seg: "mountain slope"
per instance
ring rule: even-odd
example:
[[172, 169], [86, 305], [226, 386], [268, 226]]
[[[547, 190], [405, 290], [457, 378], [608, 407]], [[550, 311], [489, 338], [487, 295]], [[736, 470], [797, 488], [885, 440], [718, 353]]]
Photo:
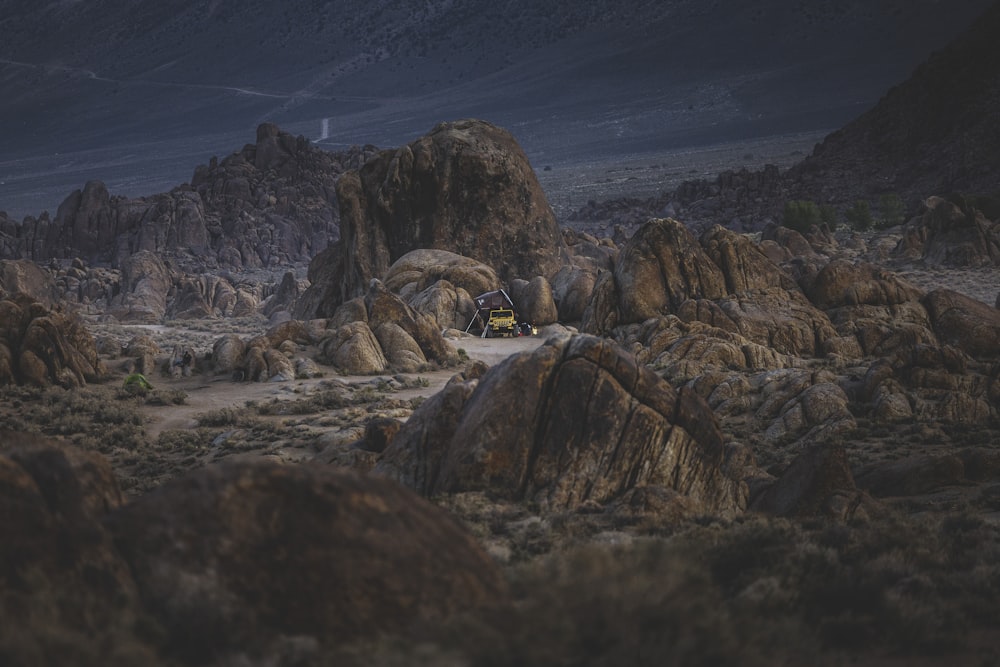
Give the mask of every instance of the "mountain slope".
[[102, 0], [42, 2], [0, 0], [0, 126], [7, 128], [0, 153], [0, 206], [16, 214], [54, 206], [66, 191], [94, 177], [104, 180], [113, 191], [134, 195], [169, 189], [212, 153], [223, 154], [265, 120], [331, 146], [370, 143], [387, 146], [408, 142], [443, 120], [477, 116], [511, 129], [532, 158], [555, 162], [836, 126], [857, 115], [936, 47], [944, 44], [988, 4], [987, 0], [952, 1], [945, 13], [937, 0], [823, 1], [767, 0], [750, 5], [732, 0], [639, 0], [576, 2], [569, 0], [430, 0], [417, 4], [403, 0], [290, 0], [279, 4], [255, 0]]
[[827, 137], [804, 162], [788, 172], [789, 180], [798, 181], [795, 188], [823, 202], [835, 194], [842, 199], [849, 195], [860, 198], [892, 192], [901, 194], [911, 201], [932, 194], [956, 191], [986, 194], [1000, 191], [1000, 51], [996, 47], [996, 37], [1000, 32], [1000, 3], [995, 3], [970, 29], [920, 66], [908, 80], [890, 90], [874, 108]]

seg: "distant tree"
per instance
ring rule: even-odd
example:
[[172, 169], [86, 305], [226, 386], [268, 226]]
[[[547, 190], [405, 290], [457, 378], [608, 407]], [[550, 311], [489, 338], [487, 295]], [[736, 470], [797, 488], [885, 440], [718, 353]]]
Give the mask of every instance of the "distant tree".
[[866, 231], [872, 228], [873, 224], [873, 217], [868, 202], [864, 200], [857, 200], [850, 208], [845, 211], [845, 218], [853, 229], [859, 231]]
[[782, 220], [782, 225], [790, 229], [803, 233], [807, 232], [813, 225], [819, 225], [821, 222], [821, 216], [819, 207], [814, 202], [806, 200], [790, 200], [785, 203]]
[[898, 194], [893, 193], [882, 196], [879, 201], [879, 207], [880, 217], [878, 223], [879, 229], [884, 229], [902, 224], [905, 220], [906, 209], [905, 205]]
[[835, 229], [838, 217], [836, 209], [832, 206], [828, 204], [824, 204], [819, 207], [819, 215], [821, 222], [831, 230]]

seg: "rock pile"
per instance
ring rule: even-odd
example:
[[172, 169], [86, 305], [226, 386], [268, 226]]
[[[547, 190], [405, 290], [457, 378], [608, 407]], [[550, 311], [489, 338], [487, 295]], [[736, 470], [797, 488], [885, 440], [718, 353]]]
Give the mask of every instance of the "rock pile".
[[212, 657], [272, 654], [293, 639], [314, 648], [407, 631], [417, 622], [437, 622], [459, 611], [501, 603], [507, 595], [498, 568], [452, 518], [407, 490], [385, 480], [323, 466], [313, 468], [269, 463], [219, 464], [176, 479], [126, 505], [105, 459], [29, 435], [0, 432], [0, 508], [5, 519], [0, 529], [0, 589], [5, 657], [14, 664], [62, 662], [61, 649], [69, 640], [75, 664], [157, 664], [156, 657], [196, 664]]
[[[1000, 410], [1000, 337], [1000, 310], [945, 289], [925, 293], [893, 273], [859, 260], [831, 259], [832, 239], [799, 240], [786, 236], [774, 248], [806, 244], [806, 257], [771, 252], [734, 233], [717, 226], [696, 239], [683, 224], [670, 219], [650, 221], [623, 246], [611, 271], [602, 274], [584, 314], [582, 330], [614, 339], [675, 386], [688, 387], [703, 397], [723, 421], [730, 436], [747, 442], [765, 459], [786, 448], [834, 447], [859, 429], [858, 416], [880, 423], [919, 422], [986, 425], [996, 423]], [[798, 498], [809, 507], [842, 516], [864, 506], [850, 477], [837, 472], [828, 498]], [[783, 474], [812, 475], [836, 459], [828, 450], [789, 468], [787, 462], [773, 469]], [[753, 506], [798, 513], [779, 486]], [[748, 474], [757, 495], [770, 486], [749, 467]], [[781, 485], [801, 489], [791, 480]], [[785, 259], [779, 267], [771, 255]]]
[[725, 447], [715, 418], [707, 404], [691, 390], [676, 390], [611, 342], [588, 336], [553, 338], [533, 353], [521, 353], [490, 369], [479, 379], [455, 380], [417, 409], [385, 450], [374, 471], [397, 480], [427, 496], [465, 491], [483, 491], [502, 499], [535, 501], [548, 510], [574, 510], [588, 504], [603, 505], [619, 501], [636, 488], [660, 487], [683, 501], [686, 511], [731, 515], [746, 507], [746, 486], [727, 471]]
[[259, 126], [256, 142], [221, 160], [215, 158], [196, 169], [190, 184], [181, 185], [168, 193], [135, 199], [111, 195], [103, 183], [93, 180], [64, 199], [53, 219], [46, 213], [18, 224], [5, 218], [0, 223], [0, 257], [36, 260], [80, 258], [90, 264], [120, 266], [130, 255], [149, 250], [187, 273], [202, 273], [209, 269], [267, 268], [307, 262], [338, 236], [338, 212], [335, 183], [343, 171], [359, 167], [376, 150], [372, 147], [354, 148], [342, 153], [331, 153], [312, 146], [306, 139], [284, 133], [271, 123]]
[[94, 339], [76, 317], [51, 309], [25, 295], [18, 295], [13, 298], [0, 299], [0, 386], [10, 384], [42, 386], [57, 385], [69, 388], [100, 380], [107, 372], [98, 355]]
[[310, 285], [298, 310], [302, 317], [329, 316], [343, 303], [363, 293], [372, 279], [384, 279], [392, 264], [413, 249], [444, 249], [476, 260], [494, 268], [503, 281], [554, 275], [565, 258], [564, 246], [552, 212], [523, 151], [509, 133], [486, 122], [469, 120], [439, 125], [426, 136], [397, 150], [384, 151], [356, 171], [348, 172], [337, 183], [341, 223], [341, 239], [310, 263]]

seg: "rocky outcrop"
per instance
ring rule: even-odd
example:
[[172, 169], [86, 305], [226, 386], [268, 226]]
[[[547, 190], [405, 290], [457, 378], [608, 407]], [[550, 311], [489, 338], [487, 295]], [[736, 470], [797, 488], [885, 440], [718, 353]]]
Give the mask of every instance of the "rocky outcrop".
[[47, 307], [51, 308], [60, 296], [51, 275], [29, 260], [0, 260], [0, 298], [9, 298], [19, 294], [27, 295]]
[[331, 364], [350, 374], [366, 374], [379, 373], [391, 369], [401, 372], [416, 372], [429, 363], [445, 366], [454, 365], [458, 360], [456, 351], [445, 341], [437, 321], [411, 307], [379, 281], [375, 280], [364, 297], [353, 300], [343, 305], [328, 322], [328, 328], [319, 342], [321, 361]]
[[106, 374], [106, 369], [98, 356], [95, 341], [77, 318], [56, 310], [51, 310], [27, 296], [22, 295], [14, 298], [0, 300], [0, 385], [15, 384], [46, 386], [54, 384], [70, 388], [97, 381]]
[[327, 467], [243, 463], [211, 466], [174, 480], [128, 504], [113, 515], [108, 523], [144, 603], [165, 628], [168, 644], [188, 658], [263, 645], [282, 635], [306, 636], [331, 644], [405, 630], [417, 621], [436, 622], [460, 610], [493, 605], [505, 598], [505, 587], [497, 567], [459, 525], [440, 510], [390, 481]]
[[945, 289], [938, 289], [927, 294], [921, 303], [926, 307], [931, 325], [941, 343], [957, 346], [973, 357], [995, 359], [1000, 358], [1000, 310], [954, 291]]
[[261, 286], [250, 284], [235, 284], [225, 278], [209, 274], [196, 275], [182, 275], [173, 280], [166, 297], [167, 302], [165, 313], [166, 319], [194, 319], [224, 317], [247, 317], [259, 311]]
[[39, 260], [80, 257], [89, 263], [119, 265], [131, 255], [144, 250], [155, 253], [186, 272], [201, 273], [207, 268], [262, 268], [307, 262], [338, 236], [338, 210], [334, 183], [346, 169], [359, 167], [375, 148], [354, 148], [339, 154], [316, 149], [304, 137], [292, 137], [271, 123], [259, 126], [256, 142], [221, 160], [215, 158], [196, 169], [190, 182], [169, 192], [135, 199], [111, 195], [101, 181], [91, 181], [65, 198], [53, 220], [46, 215], [26, 218], [21, 224], [4, 224], [0, 230], [0, 257]]
[[980, 211], [961, 198], [956, 196], [950, 200], [939, 197], [930, 197], [924, 201], [922, 213], [907, 224], [893, 254], [895, 258], [918, 260], [929, 266], [952, 267], [1000, 266], [1000, 221], [991, 221]]
[[155, 324], [162, 322], [166, 313], [168, 293], [172, 284], [172, 277], [169, 270], [157, 254], [150, 251], [142, 251], [126, 259], [122, 267], [122, 291], [110, 306], [110, 314], [121, 322]]
[[463, 491], [483, 491], [505, 499], [535, 501], [550, 509], [575, 509], [586, 503], [610, 503], [639, 485], [665, 487], [689, 498], [700, 511], [730, 515], [746, 507], [746, 486], [726, 474], [723, 441], [711, 409], [691, 391], [676, 391], [612, 342], [588, 336], [552, 338], [534, 352], [517, 355], [494, 367], [478, 380], [455, 380], [415, 411], [385, 451], [375, 471], [399, 481], [427, 496]]
[[290, 320], [270, 328], [265, 334], [245, 340], [234, 334], [225, 335], [214, 342], [211, 357], [212, 367], [216, 373], [229, 374], [236, 381], [269, 382], [285, 382], [301, 377], [309, 377], [316, 371], [301, 354], [304, 346], [316, 344], [322, 332], [300, 321]]
[[429, 317], [437, 323], [438, 329], [465, 329], [476, 313], [474, 297], [500, 288], [502, 284], [494, 269], [478, 261], [445, 250], [419, 249], [407, 253], [393, 263], [385, 277], [384, 283], [387, 289], [395, 293], [417, 311]]
[[508, 594], [498, 567], [452, 517], [397, 484], [328, 466], [310, 467], [261, 462], [216, 464], [178, 478], [126, 504], [110, 467], [103, 457], [33, 435], [0, 431], [0, 608], [4, 609], [3, 656], [11, 664], [58, 664], [69, 654], [73, 664], [204, 664], [207, 657], [261, 655], [294, 641], [329, 650], [346, 642], [409, 631], [417, 623], [439, 623], [454, 613], [503, 604]]
[[604, 274], [595, 288], [581, 324], [582, 331], [608, 335], [623, 327], [675, 315], [685, 322], [701, 322], [714, 329], [738, 335], [750, 343], [768, 348], [779, 354], [812, 356], [838, 335], [828, 317], [809, 302], [794, 281], [748, 240], [718, 226], [708, 231], [700, 242], [677, 220], [662, 219], [650, 221], [637, 232], [622, 249], [612, 271]]
[[359, 170], [345, 174], [337, 183], [341, 220], [341, 239], [333, 249], [318, 256], [310, 265], [310, 287], [305, 297], [309, 312], [300, 312], [302, 317], [329, 316], [339, 305], [363, 293], [372, 279], [384, 279], [392, 264], [409, 251], [421, 248], [445, 249], [494, 267], [503, 281], [554, 275], [564, 257], [564, 247], [556, 222], [526, 156], [509, 133], [484, 121], [467, 120], [438, 125], [425, 137], [394, 151], [384, 151]]
[[557, 323], [559, 315], [550, 283], [543, 276], [537, 276], [530, 281], [517, 279], [510, 284], [510, 296], [515, 305], [518, 319], [536, 326], [544, 326]]
[[[52, 664], [66, 659], [65, 641], [73, 639], [72, 661], [81, 664], [109, 663], [113, 645], [138, 644], [130, 638], [129, 619], [140, 617], [139, 597], [127, 563], [114, 548], [113, 540], [102, 524], [103, 517], [123, 504], [123, 498], [109, 463], [98, 454], [87, 453], [35, 435], [0, 431], [0, 541], [0, 606], [4, 611], [3, 645], [4, 661], [10, 664]], [[133, 658], [147, 664], [151, 656], [136, 645]]]

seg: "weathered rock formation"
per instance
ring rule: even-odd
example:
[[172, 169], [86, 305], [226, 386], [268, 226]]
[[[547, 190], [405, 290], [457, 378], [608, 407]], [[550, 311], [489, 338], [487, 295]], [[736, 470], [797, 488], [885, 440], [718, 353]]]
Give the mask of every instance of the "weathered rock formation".
[[554, 275], [565, 256], [563, 243], [554, 217], [525, 154], [508, 132], [483, 121], [466, 120], [438, 125], [427, 136], [394, 151], [383, 151], [359, 170], [345, 174], [337, 183], [341, 220], [341, 240], [310, 263], [310, 285], [298, 314], [303, 317], [328, 316], [341, 304], [363, 293], [372, 279], [384, 279], [391, 265], [406, 253], [419, 248], [445, 249], [494, 267], [503, 281]]
[[0, 603], [4, 659], [11, 664], [57, 664], [67, 659], [76, 664], [203, 664], [207, 657], [259, 655], [294, 639], [315, 649], [409, 630], [417, 623], [436, 623], [457, 612], [500, 604], [506, 599], [505, 585], [496, 565], [452, 518], [411, 492], [391, 482], [325, 466], [307, 467], [258, 462], [214, 465], [176, 479], [126, 504], [108, 463], [102, 457], [30, 435], [0, 431]]
[[446, 514], [396, 484], [331, 468], [260, 464], [213, 465], [172, 481], [127, 505], [110, 518], [109, 525], [117, 544], [130, 567], [143, 602], [161, 622], [172, 646], [192, 657], [262, 643], [281, 635], [311, 636], [322, 642], [337, 642], [405, 630], [416, 621], [439, 620], [459, 610], [495, 604], [504, 598], [504, 585], [496, 567], [475, 542]]
[[893, 252], [895, 258], [918, 260], [929, 266], [957, 267], [1000, 266], [1000, 220], [989, 221], [985, 215], [960, 197], [953, 197], [952, 201], [939, 197], [929, 197], [923, 204], [923, 211], [906, 225], [901, 239]]
[[386, 288], [395, 293], [417, 311], [429, 317], [437, 323], [438, 329], [464, 329], [477, 311], [473, 297], [500, 288], [502, 284], [494, 269], [481, 262], [445, 250], [419, 249], [407, 253], [394, 262], [386, 275], [384, 282]]
[[98, 356], [95, 341], [77, 318], [59, 311], [49, 309], [24, 294], [10, 299], [0, 299], [0, 385], [17, 384], [44, 386], [55, 384], [66, 387], [77, 387], [89, 382], [98, 381], [107, 372]]
[[437, 321], [410, 306], [379, 281], [373, 280], [366, 295], [343, 304], [328, 322], [328, 328], [320, 341], [320, 360], [329, 363], [350, 374], [368, 374], [384, 372], [391, 369], [401, 372], [416, 372], [429, 363], [447, 366], [457, 363], [457, 354], [444, 339]]
[[51, 276], [33, 262], [26, 260], [0, 260], [0, 298], [8, 298], [20, 294], [26, 295], [39, 302], [45, 306], [51, 308], [59, 297], [59, 293]]
[[0, 225], [0, 257], [40, 260], [79, 257], [90, 263], [119, 266], [130, 254], [150, 250], [185, 271], [200, 273], [207, 268], [246, 268], [273, 267], [306, 262], [338, 236], [338, 210], [334, 184], [344, 170], [359, 167], [375, 148], [354, 148], [342, 153], [331, 153], [312, 146], [305, 138], [288, 135], [271, 123], [259, 126], [256, 142], [221, 160], [215, 158], [195, 170], [190, 184], [182, 185], [167, 193], [134, 199], [111, 195], [102, 182], [92, 181], [66, 197], [52, 220], [47, 213], [25, 219], [21, 224], [7, 223]]
[[643, 226], [622, 249], [612, 271], [603, 274], [595, 289], [581, 324], [582, 331], [607, 335], [619, 328], [673, 315], [685, 322], [700, 322], [714, 329], [728, 332], [749, 343], [768, 348], [779, 354], [812, 356], [837, 334], [826, 315], [811, 304], [793, 280], [756, 247], [743, 237], [719, 227], [709, 230], [699, 242], [682, 223], [671, 219], [655, 219]]
[[610, 503], [638, 486], [666, 487], [691, 500], [698, 511], [730, 515], [745, 508], [747, 489], [742, 482], [727, 475], [723, 441], [714, 416], [706, 404], [689, 389], [678, 392], [612, 342], [588, 336], [552, 338], [533, 353], [521, 353], [492, 368], [480, 380], [456, 380], [417, 409], [388, 446], [375, 470], [428, 496], [461, 491], [483, 491], [508, 500], [533, 500], [550, 509], [575, 509], [586, 503]]
[[234, 334], [225, 335], [214, 342], [211, 358], [212, 369], [217, 373], [230, 374], [234, 380], [257, 382], [284, 382], [297, 378], [312, 377], [314, 369], [306, 360], [301, 348], [316, 344], [323, 332], [309, 323], [293, 320], [289, 320], [273, 327], [263, 335], [244, 340]]

